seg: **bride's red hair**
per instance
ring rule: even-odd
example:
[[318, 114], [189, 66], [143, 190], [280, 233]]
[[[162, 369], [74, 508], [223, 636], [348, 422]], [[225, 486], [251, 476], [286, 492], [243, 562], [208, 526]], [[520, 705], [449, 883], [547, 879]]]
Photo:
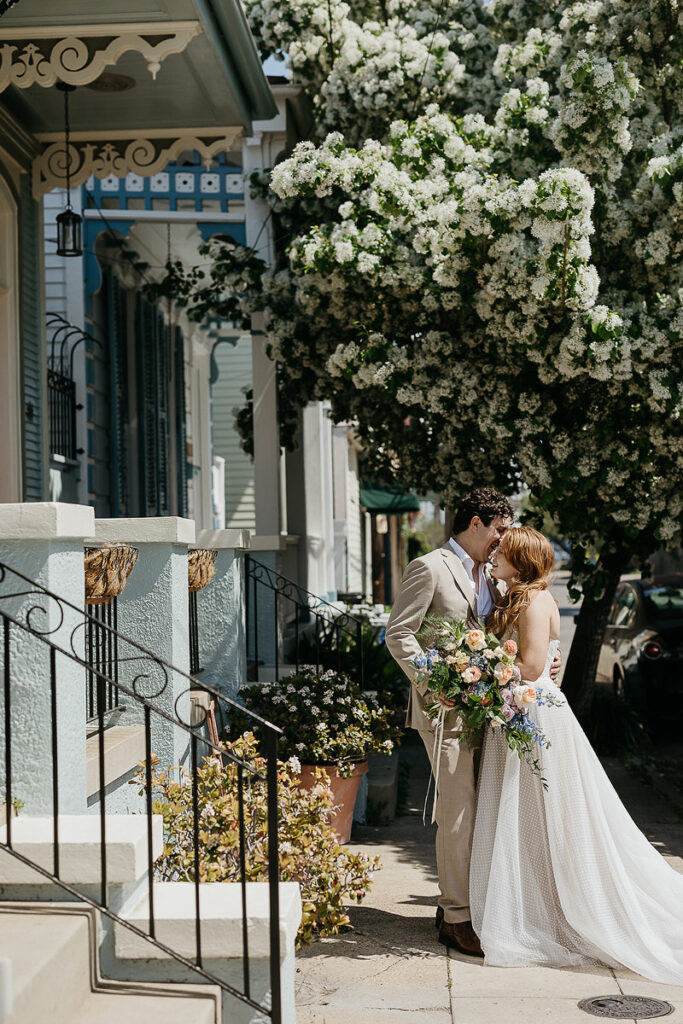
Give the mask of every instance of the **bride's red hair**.
[[516, 570], [518, 578], [510, 584], [504, 597], [489, 615], [487, 623], [489, 629], [499, 638], [509, 634], [516, 624], [522, 611], [527, 607], [535, 593], [547, 589], [555, 560], [553, 546], [542, 533], [530, 527], [523, 526], [509, 529], [504, 535], [498, 550]]

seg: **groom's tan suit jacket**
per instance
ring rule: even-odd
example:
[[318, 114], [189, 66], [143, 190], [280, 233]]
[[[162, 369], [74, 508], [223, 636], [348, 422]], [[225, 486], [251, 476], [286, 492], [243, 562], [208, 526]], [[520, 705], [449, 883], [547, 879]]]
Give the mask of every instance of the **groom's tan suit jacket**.
[[[437, 614], [456, 620], [477, 619], [474, 590], [461, 560], [448, 543], [412, 561], [407, 567], [386, 628], [386, 643], [390, 652], [412, 682], [417, 671], [414, 662], [415, 657], [423, 653], [416, 636], [427, 614]], [[406, 726], [421, 730], [433, 730], [434, 723], [425, 712], [425, 704], [430, 702], [427, 680], [411, 684], [406, 720]], [[446, 732], [460, 732], [459, 719], [452, 714], [446, 717]], [[487, 581], [495, 603], [502, 594], [495, 580], [487, 573]]]

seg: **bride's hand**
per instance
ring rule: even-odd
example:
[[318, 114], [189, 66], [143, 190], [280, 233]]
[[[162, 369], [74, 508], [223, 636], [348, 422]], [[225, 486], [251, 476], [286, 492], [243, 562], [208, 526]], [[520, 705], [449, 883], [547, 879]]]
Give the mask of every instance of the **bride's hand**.
[[444, 709], [449, 710], [453, 709], [455, 706], [455, 700], [449, 700], [440, 695], [436, 695], [436, 699], [441, 705]]
[[550, 676], [552, 681], [557, 685], [562, 663], [562, 658], [560, 650], [558, 649], [549, 671]]

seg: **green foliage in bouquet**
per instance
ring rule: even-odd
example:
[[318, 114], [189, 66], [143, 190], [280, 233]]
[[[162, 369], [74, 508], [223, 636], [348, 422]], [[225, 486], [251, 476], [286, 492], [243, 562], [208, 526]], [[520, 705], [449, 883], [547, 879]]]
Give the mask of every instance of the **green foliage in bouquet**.
[[[362, 901], [371, 884], [371, 873], [380, 867], [379, 859], [356, 854], [340, 846], [330, 820], [334, 803], [327, 779], [322, 770], [315, 786], [310, 791], [300, 786], [298, 759], [278, 764], [278, 827], [280, 880], [300, 883], [304, 916], [296, 939], [299, 947], [350, 925], [345, 903]], [[200, 827], [199, 877], [201, 882], [235, 882], [240, 880], [237, 767], [226, 758], [226, 765], [216, 756], [207, 758], [196, 770]], [[164, 816], [164, 852], [155, 865], [156, 878], [166, 881], [194, 881], [196, 869], [193, 842], [192, 774], [181, 767], [180, 773], [160, 770], [157, 758], [153, 758], [154, 813]], [[246, 881], [263, 882], [268, 880], [268, 841], [266, 781], [244, 773]], [[256, 738], [249, 733], [224, 746], [265, 776], [265, 761], [258, 756]], [[145, 767], [142, 763], [131, 783], [143, 787]]]
[[[512, 678], [516, 650], [501, 648], [498, 639], [483, 627], [472, 629], [465, 621], [454, 621], [442, 616], [432, 615], [425, 618], [417, 638], [426, 655], [416, 659], [418, 680], [428, 678], [430, 690], [435, 696], [453, 704], [455, 713], [461, 715], [464, 738], [470, 745], [479, 742], [484, 725], [493, 717], [499, 717], [501, 722], [505, 721], [502, 710], [504, 701], [498, 679], [494, 674], [495, 665], [500, 664], [510, 667], [510, 672], [499, 673], [507, 681]], [[427, 710], [431, 717], [436, 717], [443, 705], [437, 699]]]
[[[280, 751], [284, 757], [295, 756], [305, 764], [335, 766], [342, 777], [351, 776], [354, 763], [365, 758], [369, 753], [390, 753], [398, 739], [399, 729], [393, 722], [391, 710], [383, 705], [370, 693], [365, 692], [347, 675], [330, 670], [319, 672], [312, 666], [304, 666], [300, 671], [277, 682], [252, 684], [241, 688], [239, 696], [248, 709], [255, 712], [283, 730], [284, 735], [280, 742]], [[238, 717], [232, 728], [240, 730], [245, 726]]]
[[559, 706], [565, 702], [542, 687], [523, 682], [514, 663], [517, 652], [517, 643], [509, 639], [500, 644], [497, 638], [482, 627], [471, 629], [468, 623], [439, 616], [427, 616], [418, 637], [425, 653], [415, 659], [417, 681], [426, 679], [436, 699], [426, 710], [434, 718], [444, 711], [443, 700], [452, 703], [454, 713], [460, 714], [464, 739], [473, 746], [480, 738], [485, 724], [501, 729], [507, 743], [542, 781], [540, 761], [536, 755], [537, 748], [551, 745], [528, 711], [533, 705]]

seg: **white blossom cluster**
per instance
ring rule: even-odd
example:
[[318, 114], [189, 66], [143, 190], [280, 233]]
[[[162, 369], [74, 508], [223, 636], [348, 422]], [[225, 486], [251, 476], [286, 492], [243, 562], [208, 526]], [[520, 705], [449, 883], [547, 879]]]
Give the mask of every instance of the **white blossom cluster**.
[[367, 459], [421, 490], [434, 488], [450, 502], [475, 482], [528, 486], [539, 508], [549, 509], [575, 544], [648, 553], [657, 543], [680, 544], [683, 380], [683, 81], [680, 0], [347, 0], [245, 0], [248, 17], [263, 53], [283, 51], [316, 110], [312, 137], [272, 170], [273, 203], [293, 233], [280, 266], [264, 273], [259, 295], [272, 352], [280, 361], [281, 395], [294, 408], [312, 398], [328, 397], [338, 418], [357, 420]]
[[637, 79], [629, 70], [623, 57], [614, 63], [603, 57], [597, 57], [582, 50], [562, 68], [560, 78], [563, 100], [551, 129], [550, 137], [564, 159], [592, 176], [612, 182], [620, 177], [623, 165], [619, 155], [628, 153], [632, 144], [627, 114], [638, 92], [639, 84]]

